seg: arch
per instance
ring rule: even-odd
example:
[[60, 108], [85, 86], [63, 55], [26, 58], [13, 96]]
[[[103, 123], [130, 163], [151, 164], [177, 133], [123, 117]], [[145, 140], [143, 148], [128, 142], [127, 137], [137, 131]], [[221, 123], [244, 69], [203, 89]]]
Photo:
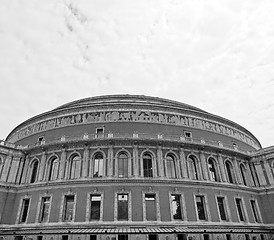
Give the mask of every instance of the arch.
[[208, 164], [209, 176], [210, 180], [215, 181], [220, 181], [220, 178], [218, 172], [218, 167], [216, 159], [212, 157], [209, 157], [207, 162]]
[[240, 170], [243, 183], [243, 184], [247, 186], [247, 175], [246, 168], [242, 162], [240, 165]]
[[170, 152], [166, 154], [165, 160], [166, 164], [165, 163], [166, 169], [166, 177], [171, 178], [176, 178], [176, 166], [175, 161], [176, 163], [176, 158], [174, 154]]
[[150, 151], [146, 151], [142, 153], [142, 155], [143, 175], [145, 177], [153, 177], [153, 155]]
[[234, 173], [233, 164], [228, 160], [226, 160], [225, 163], [226, 172], [228, 181], [231, 183], [235, 183], [235, 177]]
[[31, 172], [30, 179], [30, 183], [33, 183], [37, 181], [38, 174], [39, 164], [39, 160], [36, 158], [32, 160], [30, 166]]
[[50, 181], [53, 181], [58, 179], [59, 165], [59, 159], [57, 155], [53, 155], [49, 158], [48, 163], [48, 179], [46, 180]]
[[118, 177], [128, 177], [129, 173], [129, 157], [128, 152], [124, 151], [121, 151], [117, 153], [117, 157], [116, 160], [117, 158], [118, 170]]
[[198, 157], [193, 154], [189, 154], [191, 155], [188, 155], [187, 159], [188, 167], [188, 172], [189, 178], [193, 180], [197, 180], [199, 179], [198, 175], [197, 166], [198, 160], [197, 162]]
[[78, 152], [74, 152], [70, 154], [69, 159], [69, 167], [68, 172], [69, 170], [68, 178], [71, 179], [75, 179], [80, 178], [81, 174], [81, 156]]
[[93, 170], [92, 174], [93, 178], [96, 178], [103, 177], [103, 172], [104, 168], [103, 170], [104, 165], [103, 163], [104, 159], [104, 155], [103, 152], [99, 151], [95, 153], [94, 152], [92, 159], [93, 159], [92, 164], [93, 164], [92, 167], [92, 172]]

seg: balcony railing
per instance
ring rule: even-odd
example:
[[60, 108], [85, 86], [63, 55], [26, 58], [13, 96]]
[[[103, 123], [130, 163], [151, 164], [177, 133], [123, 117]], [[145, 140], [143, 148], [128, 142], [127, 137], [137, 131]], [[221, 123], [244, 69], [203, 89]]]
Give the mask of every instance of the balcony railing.
[[34, 144], [30, 144], [25, 146], [15, 146], [13, 143], [8, 145], [13, 146], [18, 149], [25, 149], [32, 148], [38, 146], [58, 144], [58, 143], [67, 142], [87, 141], [96, 140], [116, 139], [149, 140], [172, 141], [174, 142], [193, 144], [203, 146], [211, 146], [216, 147], [222, 149], [230, 150], [249, 155], [251, 152], [240, 148], [236, 145], [231, 144], [231, 145], [223, 143], [219, 141], [215, 141], [202, 138], [192, 138], [183, 136], [175, 135], [157, 134], [139, 133], [135, 133], [131, 134], [127, 133], [122, 134], [120, 133], [106, 133], [102, 134], [87, 134], [76, 136], [62, 136], [58, 138], [49, 140], [43, 140], [38, 142]]

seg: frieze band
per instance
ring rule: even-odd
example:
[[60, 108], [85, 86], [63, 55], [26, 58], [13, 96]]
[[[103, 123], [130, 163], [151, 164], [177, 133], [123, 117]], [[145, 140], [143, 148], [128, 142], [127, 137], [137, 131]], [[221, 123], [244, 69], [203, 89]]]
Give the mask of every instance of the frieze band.
[[9, 141], [13, 143], [21, 139], [40, 132], [56, 128], [70, 126], [68, 125], [83, 124], [105, 122], [125, 122], [123, 121], [134, 122], [157, 123], [176, 125], [202, 129], [233, 137], [246, 143], [256, 148], [259, 148], [258, 144], [257, 144], [248, 136], [240, 131], [233, 128], [229, 127], [206, 120], [177, 114], [176, 115], [172, 114], [162, 113], [154, 113], [150, 111], [104, 111], [100, 112], [82, 113], [66, 116], [58, 117], [53, 119], [30, 125], [18, 131], [9, 137]]

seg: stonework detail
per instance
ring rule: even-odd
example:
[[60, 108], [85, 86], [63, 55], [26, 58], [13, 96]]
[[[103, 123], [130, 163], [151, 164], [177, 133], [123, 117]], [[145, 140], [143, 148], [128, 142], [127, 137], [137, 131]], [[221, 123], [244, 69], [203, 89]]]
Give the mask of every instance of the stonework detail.
[[188, 127], [205, 130], [229, 136], [237, 139], [258, 149], [260, 146], [250, 137], [248, 135], [237, 129], [223, 124], [210, 121], [206, 119], [195, 117], [181, 114], [163, 113], [148, 111], [132, 111], [102, 111], [76, 114], [63, 116], [44, 121], [37, 123], [31, 124], [19, 130], [13, 134], [9, 137], [9, 141], [13, 143], [28, 136], [48, 130], [74, 125], [95, 123], [118, 122], [133, 122], [156, 123], [181, 126]]

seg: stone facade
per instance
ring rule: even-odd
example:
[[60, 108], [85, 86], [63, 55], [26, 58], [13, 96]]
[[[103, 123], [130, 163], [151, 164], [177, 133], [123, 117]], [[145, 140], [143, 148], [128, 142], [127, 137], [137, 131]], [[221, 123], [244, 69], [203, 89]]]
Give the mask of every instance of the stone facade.
[[26, 121], [13, 130], [6, 140], [0, 143], [0, 239], [63, 239], [119, 240], [138, 239], [190, 239], [222, 239], [269, 240], [273, 237], [274, 227], [274, 147], [262, 148], [258, 140], [247, 130], [233, 122], [184, 104], [163, 99], [142, 96], [116, 95], [86, 99], [70, 103]]

